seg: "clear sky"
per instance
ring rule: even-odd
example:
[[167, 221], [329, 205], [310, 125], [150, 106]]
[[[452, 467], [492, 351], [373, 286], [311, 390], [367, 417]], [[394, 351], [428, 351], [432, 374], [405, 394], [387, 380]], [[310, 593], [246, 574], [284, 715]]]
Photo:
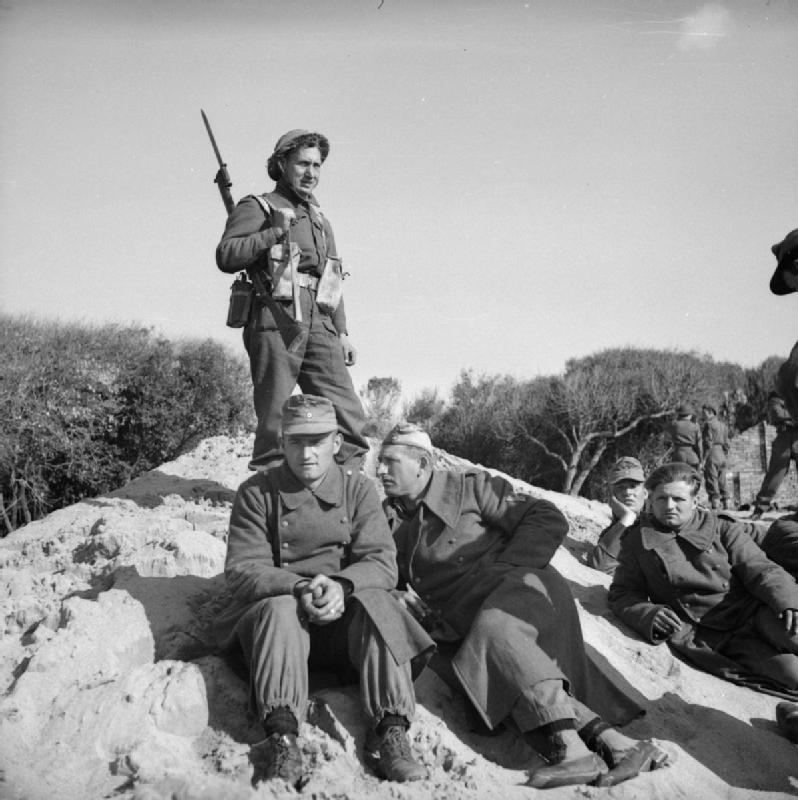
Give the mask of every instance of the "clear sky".
[[524, 377], [561, 372], [567, 359], [622, 345], [693, 350], [751, 367], [773, 353], [785, 355], [797, 336], [798, 296], [775, 297], [767, 288], [775, 263], [769, 247], [798, 225], [798, 8], [796, 0], [736, 0], [709, 4], [679, 0], [437, 0], [0, 0], [0, 309], [68, 320], [138, 322], [170, 336], [213, 337], [241, 350], [240, 333], [224, 327], [230, 277], [218, 271], [213, 258], [226, 214], [213, 183], [216, 163], [199, 114], [205, 108], [233, 178], [234, 197], [271, 189], [264, 163], [279, 135], [295, 126], [321, 130], [332, 143], [316, 195], [331, 220], [349, 277], [345, 288], [351, 338], [360, 355], [352, 376], [358, 389], [372, 376], [397, 376], [408, 395], [432, 385], [447, 393], [462, 368]]

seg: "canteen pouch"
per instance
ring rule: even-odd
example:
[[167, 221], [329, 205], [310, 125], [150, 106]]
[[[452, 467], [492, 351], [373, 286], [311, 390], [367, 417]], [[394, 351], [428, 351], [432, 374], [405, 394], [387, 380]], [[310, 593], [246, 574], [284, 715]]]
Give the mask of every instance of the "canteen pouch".
[[321, 310], [328, 314], [333, 314], [341, 301], [343, 293], [343, 275], [341, 258], [327, 256], [324, 268], [318, 283], [316, 297], [316, 303]]
[[253, 287], [245, 273], [241, 272], [237, 277], [231, 286], [231, 292], [229, 301], [226, 325], [232, 328], [240, 328], [245, 327], [248, 322], [252, 305]]
[[[290, 263], [287, 257], [286, 248], [281, 242], [272, 246], [267, 252], [268, 271], [272, 286], [271, 297], [277, 300], [291, 300], [293, 296]], [[295, 275], [298, 269], [300, 258], [300, 249], [298, 243], [290, 242], [291, 257]]]

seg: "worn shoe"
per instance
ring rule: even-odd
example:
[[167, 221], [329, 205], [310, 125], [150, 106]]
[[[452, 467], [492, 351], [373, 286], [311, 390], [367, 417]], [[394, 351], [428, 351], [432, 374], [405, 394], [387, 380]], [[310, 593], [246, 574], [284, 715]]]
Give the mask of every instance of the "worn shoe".
[[563, 761], [559, 763], [546, 765], [539, 768], [531, 773], [526, 785], [539, 789], [546, 789], [579, 784], [592, 784], [607, 770], [606, 765], [600, 757], [594, 754]]
[[415, 761], [412, 754], [406, 730], [402, 725], [388, 726], [383, 735], [376, 740], [366, 744], [366, 762], [384, 778], [391, 781], [404, 782], [422, 780], [428, 777], [427, 769]]
[[798, 743], [798, 704], [786, 701], [778, 703], [776, 707], [776, 720], [779, 727], [786, 737], [793, 743]]
[[297, 737], [292, 734], [283, 734], [275, 733], [266, 738], [267, 753], [263, 763], [257, 771], [253, 783], [271, 780], [280, 779], [293, 787], [298, 789], [303, 781], [303, 770], [302, 755], [297, 743]]
[[605, 787], [612, 786], [635, 777], [642, 772], [651, 771], [667, 765], [669, 754], [650, 741], [640, 741], [632, 748], [625, 751], [616, 761], [607, 760], [611, 767], [610, 771], [600, 776], [596, 782], [596, 786]]

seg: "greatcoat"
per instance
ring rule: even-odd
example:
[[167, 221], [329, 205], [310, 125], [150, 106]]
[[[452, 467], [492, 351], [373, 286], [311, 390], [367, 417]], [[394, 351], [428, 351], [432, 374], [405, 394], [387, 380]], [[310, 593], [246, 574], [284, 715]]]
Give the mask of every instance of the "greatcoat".
[[743, 525], [698, 507], [690, 523], [677, 533], [664, 527], [648, 513], [626, 533], [609, 594], [609, 606], [617, 616], [650, 643], [662, 643], [653, 630], [653, 620], [658, 610], [666, 606], [674, 609], [683, 622], [682, 628], [668, 640], [672, 649], [701, 668], [732, 681], [776, 694], [795, 695], [788, 687], [779, 686], [754, 668], [742, 666], [726, 654], [736, 638], [742, 637], [752, 642], [751, 652], [759, 638], [754, 621], [757, 613], [766, 605], [777, 615], [788, 609], [798, 609], [798, 587], [794, 579], [779, 565], [769, 558], [750, 536]]
[[396, 550], [373, 483], [360, 473], [333, 464], [321, 484], [312, 492], [295, 477], [284, 463], [275, 468], [257, 473], [244, 482], [238, 490], [231, 514], [225, 569], [226, 582], [233, 601], [215, 620], [216, 639], [223, 650], [236, 647], [235, 625], [251, 605], [265, 598], [291, 594], [298, 581], [321, 574], [350, 581], [354, 591], [347, 602], [359, 602], [363, 607], [399, 665], [414, 659], [414, 667], [422, 667], [435, 644], [412, 616], [404, 611], [390, 594], [397, 581]]
[[503, 722], [524, 690], [543, 680], [562, 680], [568, 691], [611, 724], [624, 724], [643, 710], [586, 657], [577, 610], [566, 581], [549, 563], [568, 530], [567, 520], [552, 503], [517, 492], [509, 482], [481, 470], [435, 471], [419, 505], [410, 516], [404, 516], [400, 502], [387, 500], [385, 506], [397, 546], [401, 582], [413, 589], [433, 612], [432, 636], [454, 642], [458, 649], [451, 665], [459, 682], [489, 728]]

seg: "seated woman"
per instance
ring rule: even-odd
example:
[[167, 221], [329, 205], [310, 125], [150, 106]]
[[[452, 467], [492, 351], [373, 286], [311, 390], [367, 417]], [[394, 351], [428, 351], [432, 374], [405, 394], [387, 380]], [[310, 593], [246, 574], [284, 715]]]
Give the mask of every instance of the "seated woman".
[[701, 480], [698, 472], [685, 463], [663, 464], [646, 480], [650, 512], [626, 533], [608, 599], [612, 612], [651, 643], [668, 642], [672, 649], [696, 666], [731, 681], [780, 696], [798, 698], [798, 586], [792, 576], [772, 560], [757, 546], [742, 525], [698, 507], [696, 498]]

